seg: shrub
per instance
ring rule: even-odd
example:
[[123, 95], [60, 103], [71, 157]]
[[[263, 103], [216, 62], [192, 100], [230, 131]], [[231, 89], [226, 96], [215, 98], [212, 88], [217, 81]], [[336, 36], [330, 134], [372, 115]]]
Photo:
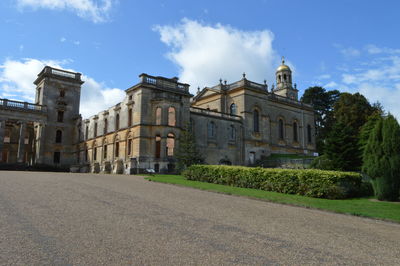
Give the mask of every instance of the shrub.
[[334, 166], [332, 160], [330, 160], [326, 155], [322, 155], [315, 158], [310, 165], [310, 168], [316, 169], [327, 170], [334, 170]]
[[246, 188], [251, 188], [290, 194], [295, 194], [320, 198], [338, 199], [358, 196], [361, 191], [361, 175], [357, 173], [349, 172], [328, 171], [312, 169], [275, 169], [255, 168], [236, 166], [197, 165], [192, 165], [183, 172], [184, 177], [189, 180], [199, 181]]

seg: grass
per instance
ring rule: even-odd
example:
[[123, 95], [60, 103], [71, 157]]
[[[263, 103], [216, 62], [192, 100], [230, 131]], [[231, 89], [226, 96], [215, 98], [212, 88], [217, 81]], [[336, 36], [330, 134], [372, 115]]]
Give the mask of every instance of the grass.
[[314, 198], [309, 197], [272, 192], [254, 189], [235, 187], [196, 181], [186, 180], [183, 176], [177, 175], [154, 175], [146, 177], [148, 180], [157, 182], [173, 184], [204, 190], [212, 191], [221, 193], [248, 197], [260, 199], [272, 202], [287, 204], [330, 211], [334, 212], [354, 215], [392, 221], [400, 223], [400, 203], [396, 202], [382, 202], [372, 201], [371, 198], [360, 198], [340, 200], [334, 200]]

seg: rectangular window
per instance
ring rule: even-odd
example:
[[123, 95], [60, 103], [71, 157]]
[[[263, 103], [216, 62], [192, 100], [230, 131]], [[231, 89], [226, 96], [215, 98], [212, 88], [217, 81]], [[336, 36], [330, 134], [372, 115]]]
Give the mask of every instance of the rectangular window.
[[103, 158], [106, 159], [107, 159], [107, 145], [104, 145]]
[[64, 114], [64, 112], [62, 111], [58, 111], [57, 116], [57, 122], [63, 122]]
[[132, 151], [132, 139], [129, 139], [128, 142], [128, 155], [131, 155]]
[[119, 143], [118, 141], [115, 145], [115, 157], [119, 157]]
[[56, 151], [58, 152], [54, 152], [53, 162], [56, 164], [59, 164], [60, 162], [60, 152]]

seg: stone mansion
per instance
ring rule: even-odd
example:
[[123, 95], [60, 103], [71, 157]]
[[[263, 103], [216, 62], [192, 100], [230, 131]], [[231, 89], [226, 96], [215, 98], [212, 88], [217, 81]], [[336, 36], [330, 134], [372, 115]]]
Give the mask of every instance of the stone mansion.
[[207, 164], [251, 165], [263, 156], [274, 154], [313, 154], [315, 150], [314, 125], [314, 114], [312, 106], [299, 102], [296, 84], [292, 84], [292, 72], [282, 59], [282, 64], [276, 69], [276, 84], [268, 88], [266, 81], [262, 84], [248, 80], [244, 73], [242, 80], [229, 84], [221, 80], [216, 86], [203, 88], [194, 97], [189, 91], [189, 84], [180, 83], [178, 78], [168, 78], [141, 74], [139, 83], [125, 90], [126, 95], [123, 101], [87, 119], [82, 119], [79, 109], [82, 80], [80, 74], [46, 66], [38, 75], [34, 83], [36, 87], [36, 100], [35, 104], [0, 99], [0, 161], [4, 163], [15, 163], [43, 164], [70, 167], [72, 171], [90, 172], [136, 173], [151, 168], [158, 172], [173, 172], [175, 165], [174, 153], [179, 144], [179, 137], [184, 128], [190, 127], [194, 134], [197, 146]]

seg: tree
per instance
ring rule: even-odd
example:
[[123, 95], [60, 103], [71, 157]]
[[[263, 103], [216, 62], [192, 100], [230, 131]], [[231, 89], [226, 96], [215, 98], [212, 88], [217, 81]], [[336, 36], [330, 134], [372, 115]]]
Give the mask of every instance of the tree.
[[337, 90], [327, 91], [321, 87], [316, 86], [306, 89], [301, 99], [302, 102], [312, 105], [314, 109], [315, 113], [315, 129], [317, 149], [318, 153], [323, 153], [324, 141], [331, 128], [333, 124], [333, 108], [335, 103], [338, 99], [341, 93]]
[[194, 135], [191, 129], [191, 125], [186, 125], [182, 132], [179, 139], [179, 143], [175, 157], [177, 161], [177, 170], [180, 172], [184, 170], [191, 165], [195, 164], [199, 164], [203, 163], [203, 159], [198, 151]]
[[361, 164], [359, 155], [359, 148], [357, 144], [357, 137], [353, 134], [353, 130], [349, 127], [339, 122], [334, 124], [331, 131], [327, 137], [325, 145], [324, 153], [331, 163], [332, 168], [336, 170], [349, 171], [355, 171], [359, 170]]
[[362, 171], [368, 175], [371, 178], [375, 194], [379, 200], [384, 200], [395, 201], [399, 199], [400, 187], [400, 127], [397, 121], [390, 113], [386, 118], [382, 118], [377, 121], [369, 137], [368, 142], [364, 150]]
[[375, 126], [378, 121], [382, 118], [383, 112], [374, 112], [368, 119], [368, 120], [361, 128], [359, 136], [359, 142], [360, 152], [362, 156], [364, 153], [365, 148], [368, 142], [369, 137]]

